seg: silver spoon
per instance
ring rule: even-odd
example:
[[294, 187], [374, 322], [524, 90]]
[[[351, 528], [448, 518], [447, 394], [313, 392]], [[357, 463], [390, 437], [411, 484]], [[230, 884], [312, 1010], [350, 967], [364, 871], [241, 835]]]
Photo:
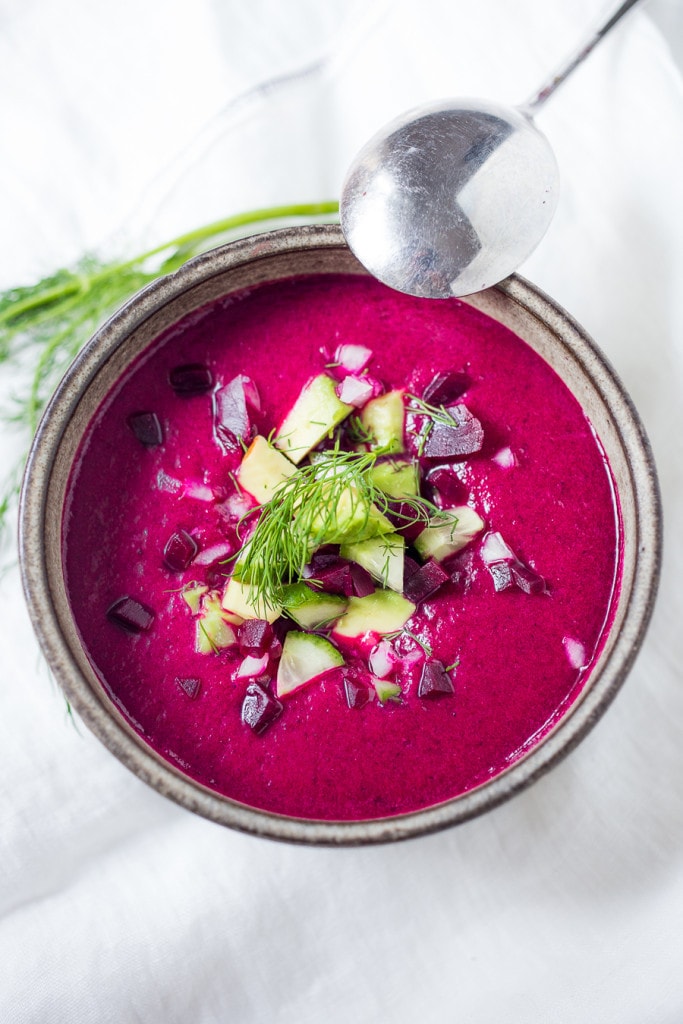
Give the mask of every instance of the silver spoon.
[[440, 298], [465, 295], [488, 288], [515, 271], [540, 242], [552, 219], [558, 200], [559, 173], [555, 156], [545, 136], [535, 126], [531, 118], [618, 21], [640, 0], [626, 0], [525, 105], [513, 108], [482, 100], [452, 100], [415, 108], [385, 126], [359, 152], [349, 170], [343, 186], [340, 203], [341, 224], [348, 245], [363, 265], [377, 278], [397, 290], [422, 297]]

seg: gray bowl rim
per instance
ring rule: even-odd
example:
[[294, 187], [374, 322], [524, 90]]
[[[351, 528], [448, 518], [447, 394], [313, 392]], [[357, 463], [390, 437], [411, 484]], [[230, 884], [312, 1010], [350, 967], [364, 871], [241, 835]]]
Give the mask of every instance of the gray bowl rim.
[[47, 663], [72, 707], [105, 747], [142, 780], [183, 807], [210, 820], [250, 834], [293, 843], [339, 847], [390, 842], [429, 834], [466, 821], [494, 808], [532, 784], [574, 749], [606, 710], [625, 679], [642, 644], [653, 610], [661, 569], [662, 511], [655, 465], [647, 436], [631, 399], [599, 347], [566, 311], [526, 279], [515, 274], [493, 288], [557, 331], [561, 330], [564, 342], [576, 356], [610, 410], [630, 465], [638, 515], [639, 555], [627, 618], [603, 672], [590, 677], [579, 702], [572, 706], [554, 730], [511, 767], [475, 789], [438, 805], [391, 817], [357, 821], [331, 821], [289, 817], [250, 807], [211, 791], [176, 770], [119, 724], [106, 697], [96, 694], [81, 673], [61, 630], [51, 592], [43, 534], [51, 466], [68, 422], [84, 390], [97, 371], [125, 337], [172, 298], [219, 273], [262, 257], [313, 249], [348, 251], [341, 230], [337, 224], [317, 224], [277, 229], [224, 244], [189, 261], [177, 271], [150, 284], [130, 299], [98, 330], [70, 366], [44, 412], [27, 459], [19, 506], [19, 556], [23, 587], [34, 628]]

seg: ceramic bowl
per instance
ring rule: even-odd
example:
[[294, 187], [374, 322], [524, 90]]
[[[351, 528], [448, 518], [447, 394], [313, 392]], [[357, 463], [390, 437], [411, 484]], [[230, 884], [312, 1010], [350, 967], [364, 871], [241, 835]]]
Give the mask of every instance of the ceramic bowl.
[[144, 743], [106, 695], [90, 665], [77, 634], [66, 593], [62, 562], [62, 513], [70, 470], [84, 431], [104, 396], [136, 356], [163, 330], [210, 300], [258, 283], [308, 273], [363, 274], [363, 270], [346, 247], [339, 227], [326, 225], [286, 229], [233, 242], [194, 259], [173, 275], [158, 281], [134, 297], [100, 329], [69, 369], [41, 421], [28, 461], [20, 509], [20, 548], [24, 587], [33, 622], [49, 666], [78, 714], [111, 752], [148, 784], [188, 809], [227, 826], [263, 836], [297, 842], [338, 845], [393, 841], [441, 829], [483, 813], [530, 784], [570, 751], [600, 717], [622, 683], [641, 644], [652, 609], [658, 579], [661, 536], [660, 507], [655, 471], [648, 443], [630, 399], [598, 348], [572, 318], [531, 284], [516, 276], [466, 300], [525, 339], [555, 370], [582, 405], [606, 451], [618, 491], [623, 519], [623, 577], [618, 607], [598, 661], [578, 700], [544, 738], [509, 769], [477, 788], [437, 806], [390, 818], [344, 823], [290, 818], [257, 810], [221, 796], [188, 778]]

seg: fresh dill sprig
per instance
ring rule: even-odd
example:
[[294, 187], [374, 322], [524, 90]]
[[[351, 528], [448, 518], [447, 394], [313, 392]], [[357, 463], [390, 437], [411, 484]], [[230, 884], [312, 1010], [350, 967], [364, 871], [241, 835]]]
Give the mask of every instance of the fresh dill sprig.
[[379, 459], [388, 453], [387, 447], [359, 453], [343, 450], [337, 438], [333, 447], [316, 454], [315, 460], [279, 485], [271, 499], [258, 507], [259, 519], [249, 539], [238, 554], [234, 574], [254, 588], [254, 602], [274, 609], [283, 603], [286, 586], [301, 579], [304, 568], [317, 548], [324, 544], [336, 544], [351, 540], [366, 539], [388, 533], [383, 517], [388, 514], [402, 523], [428, 522], [442, 513], [432, 503], [418, 496], [402, 499], [398, 504], [372, 482], [370, 471]]
[[360, 416], [356, 415], [352, 415], [344, 425], [346, 434], [350, 442], [356, 444], [361, 444], [376, 445], [376, 440], [374, 433], [364, 425]]
[[[140, 289], [159, 277], [176, 270], [189, 259], [234, 235], [247, 225], [266, 225], [283, 218], [309, 218], [338, 213], [338, 202], [296, 204], [260, 209], [237, 214], [191, 231], [129, 259], [109, 260], [86, 254], [74, 267], [58, 270], [34, 284], [12, 288], [0, 294], [0, 363], [19, 367], [29, 376], [25, 390], [9, 398], [0, 409], [0, 420], [17, 425], [33, 433], [46, 404], [68, 365], [96, 329], [124, 302]], [[18, 492], [20, 473], [14, 472], [0, 484], [0, 531], [5, 524]]]

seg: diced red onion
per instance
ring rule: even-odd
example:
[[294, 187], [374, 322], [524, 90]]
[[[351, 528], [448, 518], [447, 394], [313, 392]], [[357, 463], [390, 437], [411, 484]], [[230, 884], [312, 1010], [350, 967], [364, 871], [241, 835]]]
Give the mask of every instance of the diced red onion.
[[517, 557], [499, 532], [489, 531], [484, 538], [480, 548], [480, 554], [482, 559], [487, 565], [498, 562], [506, 561], [511, 563], [517, 561]]
[[216, 494], [212, 487], [205, 483], [199, 480], [188, 478], [182, 482], [182, 496], [208, 503], [213, 502], [216, 498]]
[[209, 566], [219, 561], [226, 559], [234, 552], [235, 548], [230, 542], [220, 542], [201, 550], [194, 560], [194, 564], [198, 566]]
[[399, 659], [391, 644], [386, 640], [382, 640], [372, 649], [369, 659], [369, 666], [372, 673], [379, 678], [386, 678], [394, 672]]
[[510, 469], [515, 467], [518, 463], [517, 459], [511, 448], [507, 447], [500, 450], [494, 455], [492, 456], [492, 460], [503, 469]]
[[371, 350], [364, 346], [356, 344], [344, 344], [339, 345], [335, 353], [335, 361], [343, 368], [351, 373], [360, 373], [369, 363], [372, 358], [373, 354]]
[[253, 434], [253, 430], [247, 406], [247, 392], [258, 401], [256, 408], [260, 408], [260, 400], [253, 381], [241, 373], [214, 393], [214, 430], [217, 438], [225, 450], [232, 452], [242, 448], [242, 442], [248, 441]]
[[242, 721], [252, 729], [257, 735], [261, 734], [281, 716], [283, 710], [283, 706], [280, 701], [256, 682], [250, 682], [247, 687], [241, 710]]
[[242, 519], [251, 509], [255, 507], [254, 502], [243, 493], [234, 492], [222, 503], [219, 511], [228, 521], [237, 522]]
[[573, 669], [578, 670], [586, 666], [586, 651], [584, 645], [579, 641], [570, 637], [564, 637], [562, 643], [568, 660]]
[[238, 668], [235, 678], [240, 679], [249, 678], [253, 679], [262, 675], [268, 667], [269, 659], [269, 654], [264, 654], [260, 658], [250, 654], [245, 657]]
[[127, 424], [134, 435], [140, 443], [146, 447], [154, 447], [163, 443], [164, 438], [162, 426], [156, 414], [152, 412], [138, 412], [130, 414], [127, 418]]
[[367, 378], [346, 376], [336, 388], [336, 393], [341, 402], [356, 408], [361, 408], [373, 397], [374, 391], [372, 382]]
[[181, 492], [183, 485], [180, 481], [170, 476], [163, 470], [159, 470], [156, 479], [156, 485], [159, 490], [168, 493], [177, 494]]

